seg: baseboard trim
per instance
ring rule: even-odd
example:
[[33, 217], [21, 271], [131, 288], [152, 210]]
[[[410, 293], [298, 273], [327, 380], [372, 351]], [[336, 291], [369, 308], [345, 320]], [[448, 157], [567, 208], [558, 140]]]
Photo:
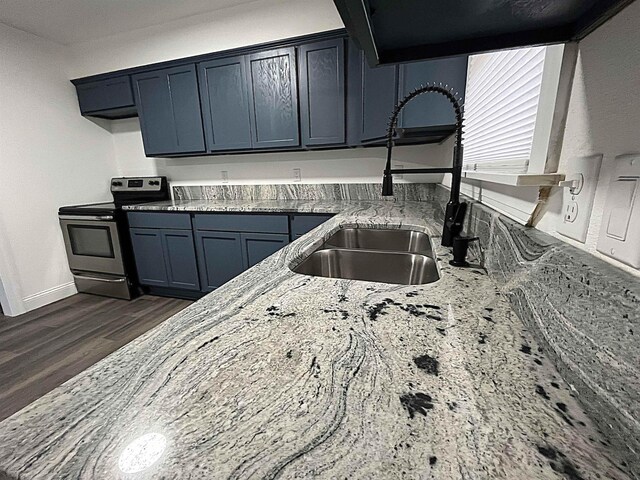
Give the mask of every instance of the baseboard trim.
[[72, 281], [42, 291], [23, 298], [23, 303], [27, 312], [68, 297], [77, 293], [76, 284]]

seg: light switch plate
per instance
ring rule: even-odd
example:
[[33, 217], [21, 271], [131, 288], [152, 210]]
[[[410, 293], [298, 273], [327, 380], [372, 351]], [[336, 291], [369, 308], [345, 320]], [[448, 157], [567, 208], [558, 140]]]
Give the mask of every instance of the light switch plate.
[[597, 248], [598, 251], [635, 268], [640, 268], [640, 155], [624, 155], [616, 158], [609, 186]]
[[294, 168], [293, 170], [293, 174], [294, 182], [301, 182], [301, 169], [299, 168]]
[[586, 241], [587, 234], [603, 156], [600, 154], [573, 159], [565, 175], [567, 181], [576, 180], [577, 187], [572, 189], [567, 187], [563, 188], [562, 216], [559, 220], [556, 229], [558, 233], [583, 243]]

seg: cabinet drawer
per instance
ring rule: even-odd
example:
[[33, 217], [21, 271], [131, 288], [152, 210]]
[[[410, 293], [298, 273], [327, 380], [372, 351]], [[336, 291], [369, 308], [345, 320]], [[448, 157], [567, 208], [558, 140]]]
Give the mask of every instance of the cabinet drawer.
[[195, 228], [198, 230], [212, 230], [221, 231], [244, 232], [279, 233], [288, 233], [288, 219], [286, 215], [248, 215], [226, 214], [197, 214], [194, 219]]
[[291, 220], [291, 233], [293, 238], [303, 235], [330, 219], [334, 215], [294, 215]]
[[129, 212], [128, 214], [129, 226], [133, 228], [153, 228], [186, 229], [190, 230], [192, 228], [190, 216], [188, 213], [173, 213]]
[[103, 80], [79, 84], [76, 87], [80, 109], [83, 114], [131, 106], [134, 105], [133, 93], [129, 76], [125, 75]]

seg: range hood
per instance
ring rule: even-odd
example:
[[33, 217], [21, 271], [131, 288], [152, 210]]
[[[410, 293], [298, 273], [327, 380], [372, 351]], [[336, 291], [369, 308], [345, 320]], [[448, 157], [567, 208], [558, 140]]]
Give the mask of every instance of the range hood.
[[578, 41], [635, 0], [333, 0], [352, 39], [364, 50], [368, 62], [370, 66], [528, 46]]

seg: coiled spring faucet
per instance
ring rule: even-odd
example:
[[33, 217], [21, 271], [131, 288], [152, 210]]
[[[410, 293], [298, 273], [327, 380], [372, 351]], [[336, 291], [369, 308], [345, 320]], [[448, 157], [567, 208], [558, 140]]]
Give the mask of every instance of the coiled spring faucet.
[[[384, 172], [382, 196], [393, 196], [393, 185], [392, 174], [452, 173], [452, 178], [450, 199], [446, 206], [443, 232], [441, 245], [449, 247], [453, 245], [454, 238], [458, 236], [462, 230], [467, 207], [467, 203], [459, 201], [462, 170], [462, 155], [463, 149], [462, 144], [463, 112], [461, 104], [452, 91], [445, 86], [432, 84], [427, 84], [417, 88], [404, 97], [395, 107], [389, 121], [387, 135], [387, 160]], [[413, 99], [425, 93], [437, 93], [447, 97], [455, 112], [456, 121], [455, 128], [456, 140], [453, 153], [453, 167], [447, 168], [391, 169], [391, 163], [393, 139], [399, 113]]]

